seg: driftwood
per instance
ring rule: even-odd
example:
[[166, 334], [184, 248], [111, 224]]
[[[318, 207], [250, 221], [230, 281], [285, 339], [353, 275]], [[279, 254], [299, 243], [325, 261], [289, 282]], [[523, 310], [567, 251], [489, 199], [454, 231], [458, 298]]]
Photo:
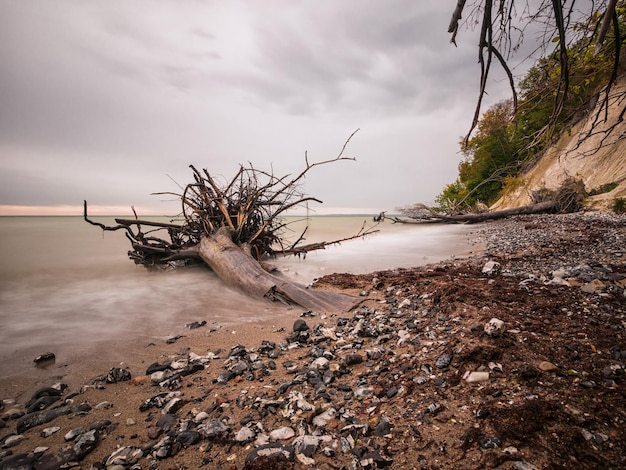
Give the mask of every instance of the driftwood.
[[339, 311], [348, 311], [358, 304], [361, 300], [339, 293], [313, 290], [269, 273], [249, 254], [232, 241], [232, 232], [226, 227], [222, 227], [215, 233], [201, 240], [199, 248], [199, 255], [206, 263], [227, 285], [237, 288], [253, 298], [263, 298], [288, 304], [296, 304], [306, 308], [320, 312]]
[[180, 267], [188, 264], [205, 263], [228, 285], [236, 288], [252, 297], [293, 304], [320, 312], [335, 312], [351, 310], [360, 300], [340, 293], [316, 291], [286, 280], [265, 270], [261, 262], [264, 258], [286, 254], [299, 255], [350, 239], [363, 237], [377, 231], [364, 225], [356, 235], [328, 242], [300, 245], [305, 239], [306, 227], [295, 243], [289, 245], [282, 234], [288, 224], [282, 216], [287, 210], [311, 201], [322, 202], [303, 193], [301, 183], [306, 174], [316, 166], [354, 159], [342, 156], [353, 134], [348, 139], [337, 157], [311, 164], [305, 154], [305, 169], [293, 178], [288, 175], [279, 177], [251, 166], [241, 166], [235, 177], [221, 184], [206, 170], [199, 171], [191, 165], [194, 181], [183, 188], [182, 194], [158, 193], [176, 195], [182, 202], [181, 223], [166, 223], [142, 220], [135, 215], [135, 219], [114, 219], [117, 225], [110, 226], [88, 219], [87, 202], [84, 202], [84, 221], [108, 231], [123, 230], [132, 247], [128, 254], [133, 261], [149, 269], [158, 269]]
[[533, 204], [496, 211], [485, 211], [477, 213], [453, 214], [447, 214], [440, 212], [433, 208], [420, 203], [399, 210], [405, 217], [387, 216], [382, 212], [373, 219], [378, 222], [387, 219], [395, 223], [421, 224], [434, 223], [477, 223], [506, 218], [511, 216], [544, 213], [568, 213], [580, 211], [583, 207], [584, 199], [587, 195], [583, 181], [569, 176], [562, 182], [560, 187], [555, 190], [541, 189], [532, 193], [531, 197]]
[[388, 219], [395, 223], [416, 224], [441, 223], [476, 223], [505, 218], [518, 215], [544, 213], [549, 212], [553, 212], [557, 204], [553, 201], [545, 201], [543, 202], [520, 207], [491, 212], [473, 213], [452, 215], [438, 214], [430, 216], [407, 218], [383, 215], [383, 219]]

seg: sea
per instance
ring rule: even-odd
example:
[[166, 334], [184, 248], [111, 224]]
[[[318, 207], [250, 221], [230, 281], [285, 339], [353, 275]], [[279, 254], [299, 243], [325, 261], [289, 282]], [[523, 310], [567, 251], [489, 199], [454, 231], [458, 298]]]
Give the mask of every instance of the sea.
[[[184, 331], [186, 324], [205, 320], [210, 328], [270, 318], [285, 307], [251, 299], [224, 286], [212, 271], [202, 266], [155, 272], [134, 264], [127, 256], [130, 244], [122, 231], [108, 232], [87, 223], [80, 217], [20, 217], [0, 216], [0, 381], [12, 366], [12, 357], [31, 358], [44, 352], [69, 350], [104, 341], [143, 337], [162, 338]], [[470, 236], [477, 226], [453, 225], [418, 225], [394, 224], [388, 221], [376, 225], [370, 216], [316, 216], [287, 218], [286, 239], [296, 240], [306, 227], [304, 244], [349, 238], [364, 228], [375, 231], [366, 237], [346, 241], [309, 253], [304, 257], [279, 257], [268, 261], [276, 265], [284, 277], [308, 285], [320, 276], [333, 273], [371, 273], [379, 270], [423, 265], [470, 254], [477, 249]], [[95, 221], [115, 226], [113, 217], [94, 217]]]

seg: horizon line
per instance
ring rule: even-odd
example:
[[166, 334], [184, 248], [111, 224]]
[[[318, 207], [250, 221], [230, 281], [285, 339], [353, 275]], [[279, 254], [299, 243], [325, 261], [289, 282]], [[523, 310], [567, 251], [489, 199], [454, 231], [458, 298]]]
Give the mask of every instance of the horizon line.
[[[83, 217], [84, 213], [84, 209], [82, 205], [57, 205], [53, 206], [31, 205], [0, 205], [0, 216], [78, 216]], [[284, 213], [287, 216], [312, 216], [335, 215], [376, 215], [383, 211], [379, 209], [373, 208], [362, 208], [330, 207], [324, 209], [314, 210], [302, 208]], [[134, 217], [133, 208], [126, 206], [102, 205], [89, 205], [88, 210], [88, 216], [105, 216], [112, 217], [129, 216]], [[165, 212], [151, 207], [134, 207], [135, 213], [140, 217], [147, 216], [170, 217], [175, 217], [180, 214], [180, 211], [174, 214]]]

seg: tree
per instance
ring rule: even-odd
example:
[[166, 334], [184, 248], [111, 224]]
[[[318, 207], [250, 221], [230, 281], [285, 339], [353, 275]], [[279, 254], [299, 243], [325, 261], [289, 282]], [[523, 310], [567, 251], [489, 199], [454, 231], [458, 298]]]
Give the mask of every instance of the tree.
[[288, 210], [305, 203], [321, 201], [305, 194], [302, 189], [303, 178], [315, 167], [355, 159], [342, 156], [354, 132], [346, 142], [337, 157], [328, 160], [310, 163], [305, 152], [305, 168], [297, 176], [285, 175], [279, 177], [270, 172], [243, 165], [231, 180], [221, 183], [206, 170], [199, 171], [191, 165], [194, 181], [183, 188], [181, 193], [156, 193], [174, 195], [180, 199], [182, 224], [168, 223], [141, 220], [135, 215], [135, 219], [116, 219], [117, 226], [109, 226], [90, 220], [87, 213], [87, 201], [84, 202], [84, 220], [107, 231], [124, 230], [132, 248], [127, 254], [134, 262], [150, 269], [173, 266], [182, 266], [192, 263], [206, 263], [227, 285], [237, 288], [250, 296], [291, 304], [318, 311], [346, 311], [358, 304], [359, 300], [343, 294], [309, 289], [268, 272], [261, 263], [264, 258], [280, 253], [300, 255], [341, 241], [366, 235], [377, 231], [364, 225], [360, 233], [344, 239], [302, 246], [306, 228], [295, 243], [287, 245], [282, 233], [287, 224], [282, 216]]
[[[580, 80], [598, 80], [594, 85], [594, 93], [598, 93], [600, 105], [597, 109], [597, 119], [606, 119], [610, 99], [620, 99], [610, 95], [612, 87], [622, 71], [622, 48], [624, 41], [624, 18], [626, 14], [626, 5], [624, 1], [608, 0], [578, 2], [571, 0], [477, 0], [469, 3], [465, 0], [458, 0], [448, 30], [452, 34], [451, 42], [455, 44], [463, 14], [469, 11], [468, 18], [480, 25], [478, 48], [478, 59], [480, 67], [480, 77], [479, 94], [472, 123], [465, 139], [466, 143], [478, 124], [481, 113], [483, 99], [487, 92], [487, 83], [494, 59], [500, 64], [509, 79], [515, 111], [518, 107], [518, 95], [513, 74], [509, 62], [512, 54], [518, 50], [524, 38], [524, 34], [529, 26], [543, 25], [543, 34], [538, 49], [555, 59], [558, 66], [551, 71], [550, 83], [551, 103], [549, 121], [536, 132], [541, 135], [551, 133], [568, 110], [566, 105]], [[572, 59], [576, 60], [575, 54], [586, 58], [588, 63], [593, 65], [590, 75], [585, 78], [572, 73]], [[619, 123], [626, 113], [626, 105], [622, 104]], [[612, 126], [602, 132], [612, 135], [617, 126]], [[536, 71], [535, 78], [543, 78], [541, 65]], [[623, 135], [616, 133], [616, 139], [621, 139]], [[588, 103], [581, 103], [579, 109], [583, 108]]]

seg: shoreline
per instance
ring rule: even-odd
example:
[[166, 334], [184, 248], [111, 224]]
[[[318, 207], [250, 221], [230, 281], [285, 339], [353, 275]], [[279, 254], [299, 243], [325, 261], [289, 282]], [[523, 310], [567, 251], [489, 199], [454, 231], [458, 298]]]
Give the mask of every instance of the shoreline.
[[[16, 454], [32, 452], [37, 445], [48, 447], [43, 456], [57, 455], [66, 443], [62, 435], [80, 423], [107, 419], [115, 426], [100, 433], [99, 445], [82, 457], [81, 469], [102, 462], [117, 447], [142, 448], [141, 467], [169, 468], [176, 464], [195, 468], [205, 461], [212, 468], [244, 468], [264, 432], [253, 431], [254, 439], [237, 441], [238, 433], [258, 422], [269, 437], [276, 429], [290, 428], [293, 436], [266, 439], [276, 456], [287, 453], [293, 462], [283, 468], [308, 468], [311, 459], [322, 467], [333, 462], [358, 462], [359, 468], [435, 464], [443, 468], [469, 468], [523, 462], [530, 468], [556, 468], [569, 459], [550, 437], [544, 448], [536, 446], [542, 430], [511, 430], [498, 422], [549, 409], [555, 396], [565, 403], [554, 421], [560, 423], [562, 435], [580, 438], [571, 454], [581, 468], [594, 468], [593, 460], [620, 466], [620, 450], [626, 443], [623, 400], [625, 359], [617, 351], [626, 351], [623, 333], [626, 219], [599, 214], [569, 216], [526, 216], [484, 225], [477, 235], [485, 245], [485, 253], [415, 268], [402, 268], [359, 275], [335, 274], [318, 279], [316, 286], [364, 296], [364, 304], [348, 314], [299, 318], [298, 310], [285, 310], [284, 315], [258, 323], [210, 330], [211, 325], [192, 331], [171, 344], [155, 342], [154, 347], [135, 343], [100, 345], [116, 353], [105, 369], [97, 348], [92, 361], [77, 365], [55, 364], [30, 385], [26, 381], [0, 387], [1, 399], [16, 399], [16, 403], [5, 403], [2, 412], [23, 407], [36, 386], [49, 386], [58, 379], [68, 383], [72, 404], [88, 403], [91, 411], [73, 419], [63, 416], [46, 425], [25, 431], [17, 444], [0, 450]], [[164, 390], [183, 400], [182, 407], [171, 413], [180, 425], [188, 420], [199, 439], [192, 444], [175, 446], [149, 437], [163, 410], [140, 412], [138, 404]], [[202, 369], [182, 378], [175, 388], [152, 386], [144, 370], [154, 362], [163, 363], [190, 357], [190, 352], [207, 358]], [[599, 395], [614, 407], [615, 423], [574, 418], [588, 412], [562, 392], [575, 387], [574, 398]], [[102, 383], [102, 388], [91, 386], [97, 377], [116, 367], [130, 371], [132, 382]], [[503, 318], [509, 331], [498, 337], [485, 335], [482, 327], [493, 317]], [[311, 452], [295, 451], [298, 436], [318, 436]], [[228, 427], [219, 441], [206, 430], [207, 422]], [[13, 434], [19, 418], [5, 420], [1, 443]], [[59, 425], [63, 431], [45, 439], [37, 435], [42, 427]], [[470, 385], [465, 374], [474, 372], [487, 373], [487, 381]], [[237, 364], [248, 367], [222, 384], [219, 378]], [[585, 259], [593, 261], [587, 273], [575, 273], [567, 261], [580, 265]], [[294, 392], [314, 409], [289, 408]], [[276, 344], [276, 359], [261, 351], [263, 341]], [[573, 360], [568, 354], [573, 340], [586, 345]], [[487, 260], [500, 265], [492, 274], [482, 273]], [[245, 353], [228, 357], [232, 346], [244, 345]], [[277, 415], [257, 404], [271, 400]], [[553, 271], [570, 269], [569, 276], [554, 278]], [[552, 333], [554, 345], [536, 340]], [[210, 416], [208, 422], [196, 419], [202, 410]], [[325, 421], [319, 417], [330, 409], [336, 412]], [[308, 328], [293, 332], [298, 319]], [[349, 443], [359, 437], [363, 451]], [[163, 448], [172, 453], [163, 458], [156, 454]], [[541, 424], [554, 433], [552, 420]], [[492, 416], [477, 416], [479, 410], [488, 410]], [[542, 360], [555, 368], [543, 371]], [[311, 365], [328, 361], [327, 369]], [[601, 404], [592, 409], [599, 417]], [[286, 363], [297, 365], [292, 373]], [[443, 443], [448, 454], [439, 453]], [[112, 407], [97, 407], [107, 401]], [[568, 406], [583, 414], [570, 413]]]

